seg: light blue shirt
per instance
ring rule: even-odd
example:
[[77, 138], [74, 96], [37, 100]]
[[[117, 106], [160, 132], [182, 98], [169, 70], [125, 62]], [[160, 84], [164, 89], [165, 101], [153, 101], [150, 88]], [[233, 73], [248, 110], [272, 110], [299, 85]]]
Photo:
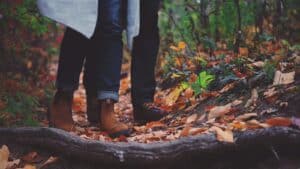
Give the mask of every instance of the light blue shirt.
[[[77, 31], [81, 33], [88, 38], [91, 38], [95, 31], [96, 26], [97, 22], [98, 10], [98, 0], [37, 0], [38, 7], [43, 15], [49, 18], [65, 25], [72, 28]], [[126, 32], [127, 30], [127, 35], [128, 47], [132, 50], [133, 39], [139, 34], [140, 22], [140, 0], [128, 0], [128, 6], [127, 27]]]

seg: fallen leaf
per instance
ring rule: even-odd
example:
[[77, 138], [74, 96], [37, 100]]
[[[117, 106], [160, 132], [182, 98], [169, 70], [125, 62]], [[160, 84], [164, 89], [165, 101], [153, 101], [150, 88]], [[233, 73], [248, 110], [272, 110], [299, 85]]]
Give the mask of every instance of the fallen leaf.
[[38, 155], [37, 152], [31, 152], [27, 154], [21, 158], [24, 162], [30, 163], [35, 162], [35, 158], [36, 159]]
[[184, 95], [186, 98], [190, 98], [193, 97], [194, 93], [193, 89], [189, 88], [188, 88], [184, 91]]
[[42, 168], [50, 164], [52, 164], [56, 162], [56, 161], [60, 158], [56, 157], [50, 156], [52, 157], [48, 157], [50, 158], [42, 164], [40, 168]]
[[189, 132], [191, 136], [192, 134], [193, 136], [196, 135], [200, 134], [208, 130], [207, 128], [192, 128], [192, 130], [191, 128]]
[[160, 128], [165, 127], [165, 124], [164, 124], [159, 121], [154, 121], [146, 124], [146, 128], [149, 129]]
[[32, 165], [26, 164], [24, 168], [25, 169], [36, 169], [36, 167]]
[[271, 126], [285, 126], [287, 127], [292, 125], [292, 120], [290, 118], [280, 117], [274, 117], [276, 118], [267, 119], [266, 122], [268, 124]]
[[194, 115], [189, 116], [186, 121], [187, 125], [188, 124], [192, 123], [197, 120], [198, 116], [197, 114], [192, 114]]
[[265, 64], [266, 63], [262, 61], [258, 61], [256, 62], [255, 62], [249, 65], [259, 68], [263, 68]]
[[181, 41], [181, 42], [178, 43], [178, 47], [181, 51], [182, 50], [186, 48], [186, 43]]
[[171, 47], [170, 45], [170, 49], [171, 49], [177, 52], [181, 50], [177, 47], [172, 45]]
[[234, 138], [233, 133], [231, 130], [227, 130], [223, 131], [221, 128], [214, 126], [210, 128], [210, 130], [215, 132], [217, 137], [217, 140], [223, 142], [227, 142], [232, 143], [234, 142]]
[[287, 73], [283, 73], [280, 71], [276, 71], [274, 79], [273, 85], [285, 85], [293, 83], [295, 78], [295, 73], [296, 75], [295, 71]]
[[252, 129], [265, 128], [269, 128], [270, 126], [270, 125], [265, 123], [261, 123], [258, 121], [254, 119], [252, 120], [250, 120], [246, 122], [247, 126], [248, 129]]
[[254, 117], [257, 117], [258, 116], [257, 113], [247, 113], [242, 115], [241, 115], [236, 118], [237, 120], [244, 121]]
[[188, 124], [181, 132], [180, 135], [181, 137], [185, 137], [189, 136], [189, 132], [191, 128]]
[[258, 99], [258, 93], [257, 89], [252, 89], [251, 93], [251, 97], [247, 102], [245, 105], [245, 108], [247, 108], [252, 105], [256, 105], [256, 103]]
[[167, 95], [165, 101], [166, 105], [171, 106], [175, 104], [179, 97], [181, 93], [184, 89], [185, 88], [180, 87], [176, 87], [174, 90], [169, 93], [169, 95]]
[[248, 48], [245, 48], [241, 47], [240, 46], [239, 51], [240, 56], [248, 56], [249, 55], [249, 51]]
[[9, 151], [8, 147], [5, 145], [4, 144], [0, 150], [0, 169], [6, 169], [6, 168], [8, 164], [8, 160], [10, 152]]
[[236, 121], [232, 123], [231, 122], [231, 127], [235, 130], [245, 130], [247, 127], [245, 122]]
[[230, 110], [231, 112], [233, 106], [236, 106], [242, 103], [243, 102], [239, 100], [235, 100], [235, 101], [226, 105], [222, 106], [217, 106], [210, 109], [212, 110], [210, 110], [208, 115], [208, 119], [211, 119], [219, 117], [224, 115], [230, 113]]
[[9, 161], [6, 168], [8, 169], [15, 168], [20, 164], [21, 160], [19, 159], [15, 159], [17, 160]]
[[134, 126], [133, 129], [137, 132], [144, 132], [148, 129], [144, 126]]

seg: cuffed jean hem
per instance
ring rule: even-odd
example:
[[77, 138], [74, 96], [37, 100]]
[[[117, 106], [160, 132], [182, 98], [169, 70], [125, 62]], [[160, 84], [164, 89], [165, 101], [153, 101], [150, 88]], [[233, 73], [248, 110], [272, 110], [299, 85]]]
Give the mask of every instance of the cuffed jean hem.
[[56, 83], [55, 85], [57, 90], [59, 90], [69, 92], [73, 92], [78, 89], [79, 85], [69, 85], [57, 82]]
[[119, 100], [119, 96], [118, 92], [110, 91], [98, 91], [97, 96], [98, 100], [102, 100], [111, 99], [115, 101], [116, 102], [120, 101]]

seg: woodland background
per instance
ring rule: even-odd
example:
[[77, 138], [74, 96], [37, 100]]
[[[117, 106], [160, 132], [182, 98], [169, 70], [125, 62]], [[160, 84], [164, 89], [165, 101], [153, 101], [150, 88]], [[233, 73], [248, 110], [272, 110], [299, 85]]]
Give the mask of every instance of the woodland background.
[[[75, 137], [47, 128], [37, 128], [48, 126], [47, 116], [48, 106], [55, 92], [55, 83], [60, 43], [63, 39], [64, 27], [40, 15], [35, 4], [37, 0], [0, 0], [0, 143], [7, 144], [16, 140], [29, 145], [33, 139], [58, 151], [58, 156], [76, 150], [80, 159], [94, 157], [99, 161], [108, 161], [109, 165], [122, 163], [114, 152], [120, 148], [126, 152], [124, 156], [144, 167], [144, 163], [151, 165], [163, 165], [164, 160], [170, 162], [171, 168], [182, 168], [182, 164], [189, 164], [193, 169], [194, 162], [205, 168], [261, 168], [287, 168], [293, 166], [299, 168], [299, 156], [290, 152], [299, 152], [300, 124], [300, 35], [300, 0], [163, 0], [159, 14], [159, 23], [161, 42], [156, 74], [158, 85], [154, 105], [171, 112], [160, 121], [149, 123], [143, 126], [137, 126], [133, 121], [130, 99], [130, 56], [125, 43], [120, 94], [120, 100], [115, 109], [120, 120], [130, 125], [134, 131], [129, 137], [111, 138], [99, 128], [90, 126], [86, 123], [85, 106], [85, 93], [82, 84], [75, 94], [73, 108], [73, 118], [76, 123]], [[34, 150], [7, 145], [14, 151], [9, 157], [10, 168], [23, 167], [27, 169], [42, 168], [59, 159], [52, 157], [52, 151], [48, 151], [45, 155]], [[97, 140], [98, 147], [89, 151], [79, 149], [72, 139], [86, 147], [88, 140]], [[178, 140], [175, 150], [167, 146], [144, 150], [151, 143], [167, 143]], [[63, 145], [69, 141], [70, 147], [58, 146], [41, 135], [53, 136]], [[131, 154], [127, 146], [115, 146], [120, 142], [131, 144], [134, 150], [148, 155]], [[60, 158], [62, 162], [56, 165], [61, 168], [61, 164], [72, 165], [79, 161]], [[4, 153], [8, 158], [7, 147], [0, 148], [0, 164]], [[113, 158], [103, 154], [102, 147], [106, 150], [112, 150]], [[142, 160], [149, 155], [153, 159], [166, 159], [160, 161]], [[195, 158], [190, 158], [189, 150], [196, 154]], [[14, 127], [38, 127], [29, 129], [15, 128]], [[206, 154], [210, 151], [214, 152], [213, 157]], [[253, 159], [245, 163], [242, 158]], [[146, 144], [140, 147], [136, 142]], [[98, 159], [99, 155], [108, 159]], [[283, 153], [288, 151], [289, 157]], [[228, 166], [223, 167], [226, 161]], [[117, 144], [105, 144], [111, 142]], [[186, 163], [180, 161], [186, 159]], [[91, 152], [95, 154], [86, 155]]]
[[[282, 51], [288, 55], [294, 50], [299, 50], [300, 32], [300, 25], [299, 21], [300, 15], [300, 1], [296, 0], [177, 0], [163, 1], [160, 12], [160, 19], [161, 49], [159, 63], [157, 67], [163, 78], [167, 78], [175, 74], [189, 74], [190, 67], [186, 64], [197, 59], [201, 66], [193, 70], [197, 75], [200, 70], [205, 70], [205, 64], [210, 64], [201, 56], [204, 52], [211, 57], [225, 57], [216, 51], [225, 49], [253, 57], [260, 57], [264, 60], [275, 53], [263, 53], [258, 49], [265, 43], [278, 43], [289, 50]], [[63, 27], [43, 17], [39, 14], [35, 5], [35, 0], [0, 0], [0, 86], [0, 111], [0, 126], [23, 125], [38, 125], [32, 117], [36, 115], [36, 109], [50, 100], [53, 94], [53, 83], [55, 79], [54, 75], [49, 75], [49, 62], [59, 54], [59, 46], [63, 36]], [[278, 61], [269, 60], [264, 68], [271, 83]], [[179, 54], [169, 48], [176, 47], [181, 42], [187, 49], [184, 53]], [[175, 65], [182, 59], [186, 60], [182, 66]], [[131, 58], [126, 54], [123, 62], [128, 62]], [[242, 64], [242, 58], [236, 58], [237, 64]], [[12, 123], [6, 119], [14, 119]]]

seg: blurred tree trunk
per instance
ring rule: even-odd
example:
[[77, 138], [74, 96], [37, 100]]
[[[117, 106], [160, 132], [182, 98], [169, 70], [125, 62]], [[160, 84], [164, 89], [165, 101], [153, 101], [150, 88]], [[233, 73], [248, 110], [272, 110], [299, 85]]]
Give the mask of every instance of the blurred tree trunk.
[[201, 0], [200, 5], [200, 13], [201, 19], [200, 17], [200, 22], [204, 30], [205, 28], [206, 32], [209, 26], [209, 17], [207, 11], [208, 6], [209, 2], [208, 0]]
[[240, 45], [242, 38], [242, 32], [241, 23], [242, 25], [241, 21], [242, 17], [241, 19], [241, 12], [239, 0], [234, 0], [234, 3], [236, 7], [237, 13], [237, 20], [238, 24], [237, 25], [237, 32], [235, 45], [234, 49], [235, 53], [238, 53]]
[[266, 10], [267, 4], [266, 0], [256, 0], [254, 1], [255, 5], [255, 11], [256, 15], [255, 18], [255, 22], [256, 30], [258, 30], [256, 35], [256, 39], [264, 32], [263, 29], [263, 25], [264, 19], [266, 15]]
[[221, 0], [215, 0], [215, 26], [216, 24], [215, 33], [215, 40], [216, 42], [220, 41], [220, 37], [219, 24], [219, 19], [218, 19], [220, 15], [220, 12]]

